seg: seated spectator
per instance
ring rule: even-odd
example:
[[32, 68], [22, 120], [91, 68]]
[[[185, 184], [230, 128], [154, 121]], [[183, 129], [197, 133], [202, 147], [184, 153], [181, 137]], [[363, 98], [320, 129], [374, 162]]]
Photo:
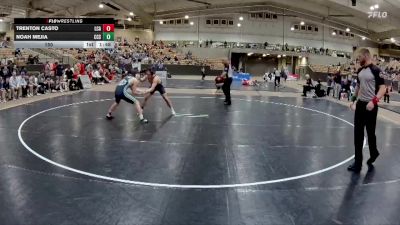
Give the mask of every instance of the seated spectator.
[[102, 79], [100, 79], [102, 83], [101, 84], [107, 83], [105, 84], [110, 83], [110, 81], [107, 76], [108, 72], [109, 71], [105, 70], [103, 71], [105, 72], [100, 74], [101, 78]]
[[[72, 72], [71, 67], [72, 66], [68, 65], [65, 71], [67, 85], [69, 88], [70, 84], [70, 83], [73, 78], [73, 70]], [[90, 65], [89, 63], [88, 65]]]
[[46, 92], [46, 85], [44, 84], [45, 80], [44, 74], [42, 73], [38, 75], [37, 80], [38, 86], [37, 91], [38, 95], [45, 94]]
[[27, 64], [34, 64], [35, 62], [35, 60], [33, 56], [31, 55], [29, 55], [27, 60]]
[[0, 103], [3, 102], [7, 102], [6, 95], [7, 97], [6, 82], [3, 77], [0, 76]]
[[28, 96], [32, 96], [37, 95], [37, 89], [39, 85], [38, 84], [37, 80], [38, 80], [34, 75], [30, 75], [28, 81], [28, 85], [29, 91]]
[[55, 82], [52, 78], [51, 76], [46, 76], [45, 79], [44, 84], [46, 88], [45, 88], [47, 93], [57, 92], [53, 89], [55, 89]]
[[11, 75], [11, 72], [7, 66], [4, 66], [2, 69], [3, 78], [7, 78], [11, 77], [12, 73]]
[[11, 91], [10, 95], [10, 99], [19, 99], [19, 97], [22, 91], [20, 84], [20, 78], [17, 77], [16, 71], [15, 70], [12, 74], [12, 75], [9, 80], [10, 89]]
[[348, 101], [350, 101], [350, 97], [351, 93], [350, 86], [351, 85], [349, 81], [348, 80], [344, 80], [341, 86], [341, 89], [339, 93], [339, 97], [338, 99], [340, 100], [342, 96], [342, 94], [346, 94]]
[[318, 97], [322, 97], [326, 96], [325, 90], [323, 90], [321, 82], [321, 80], [319, 80], [318, 79], [317, 84], [315, 87], [315, 95]]
[[20, 81], [20, 84], [22, 92], [22, 97], [31, 97], [29, 96], [28, 95], [28, 83], [26, 79], [27, 79], [24, 72], [23, 72], [18, 76], [17, 76]]
[[96, 68], [95, 68], [92, 74], [94, 83], [97, 85], [101, 79], [102, 78], [98, 69]]
[[306, 75], [306, 83], [307, 84], [303, 85], [303, 95], [301, 96], [306, 97], [307, 97], [307, 92], [308, 92], [314, 89], [314, 87], [312, 83], [312, 81], [309, 75], [307, 73]]
[[[26, 75], [28, 73], [27, 69], [23, 66], [22, 66], [19, 71], [20, 74], [22, 74], [22, 73]], [[18, 73], [18, 72], [17, 71], [17, 73]]]

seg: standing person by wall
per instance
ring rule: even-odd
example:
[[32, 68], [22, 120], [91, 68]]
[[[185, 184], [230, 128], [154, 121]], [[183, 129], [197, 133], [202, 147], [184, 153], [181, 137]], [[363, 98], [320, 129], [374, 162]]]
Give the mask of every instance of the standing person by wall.
[[353, 110], [355, 107], [354, 130], [355, 162], [348, 167], [348, 171], [359, 172], [362, 167], [363, 156], [364, 128], [366, 127], [368, 139], [368, 144], [370, 152], [370, 158], [367, 162], [368, 166], [372, 166], [379, 155], [379, 152], [377, 148], [375, 131], [378, 111], [378, 103], [385, 93], [386, 89], [385, 90], [384, 80], [381, 76], [381, 72], [380, 68], [373, 64], [371, 55], [368, 49], [361, 49], [358, 57], [361, 67], [358, 72], [358, 80], [354, 96], [352, 98], [353, 103], [350, 106]]
[[390, 99], [390, 94], [389, 96], [390, 92], [390, 89], [388, 85], [386, 85], [385, 90], [384, 98], [384, 102], [389, 103]]
[[330, 92], [332, 88], [333, 83], [333, 79], [331, 74], [328, 74], [327, 81], [327, 96], [331, 95], [330, 94]]
[[336, 73], [338, 74], [335, 74], [334, 81], [334, 89], [333, 96], [334, 98], [338, 98], [340, 101], [339, 97], [342, 83], [341, 85], [341, 77], [340, 73]]
[[231, 86], [233, 79], [233, 72], [232, 67], [229, 61], [228, 60], [224, 62], [224, 69], [222, 75], [224, 77], [225, 77], [224, 83], [222, 87], [225, 97], [225, 102], [224, 100], [225, 105], [231, 105], [231, 96], [230, 94]]
[[202, 80], [204, 80], [206, 75], [205, 71], [206, 72], [204, 65], [203, 65], [201, 69], [202, 76]]
[[275, 82], [275, 87], [278, 86], [279, 88], [280, 84], [280, 81], [281, 75], [280, 71], [275, 68], [274, 67], [275, 80], [274, 84]]

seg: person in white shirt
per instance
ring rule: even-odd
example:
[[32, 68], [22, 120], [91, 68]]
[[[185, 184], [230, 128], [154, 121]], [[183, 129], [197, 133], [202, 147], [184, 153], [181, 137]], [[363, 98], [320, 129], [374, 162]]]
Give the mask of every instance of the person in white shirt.
[[93, 72], [93, 79], [96, 85], [97, 85], [99, 81], [101, 78], [100, 72], [99, 71], [97, 67]]
[[202, 76], [202, 80], [204, 80], [206, 76], [206, 72], [205, 74], [206, 71], [204, 66], [202, 66], [201, 70]]
[[19, 80], [16, 74], [16, 72], [15, 70], [12, 74], [12, 75], [9, 80], [10, 87], [11, 93], [11, 99], [18, 99], [22, 90], [20, 84], [20, 78]]
[[224, 83], [222, 87], [222, 89], [225, 95], [225, 105], [231, 105], [231, 97], [230, 92], [231, 86], [233, 79], [233, 72], [231, 64], [230, 65], [229, 61], [225, 61], [227, 62], [224, 62], [224, 70], [222, 74], [225, 78]]
[[46, 76], [50, 76], [51, 68], [51, 66], [49, 62], [47, 61], [45, 65], [44, 71], [45, 75]]
[[278, 86], [278, 87], [280, 86], [280, 82], [281, 74], [279, 70], [275, 69], [274, 68], [275, 80], [274, 84], [275, 82], [275, 87]]

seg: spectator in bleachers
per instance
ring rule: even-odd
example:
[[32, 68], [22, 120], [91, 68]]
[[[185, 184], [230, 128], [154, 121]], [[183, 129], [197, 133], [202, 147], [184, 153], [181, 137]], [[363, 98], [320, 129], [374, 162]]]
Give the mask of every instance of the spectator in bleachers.
[[22, 92], [21, 96], [24, 97], [31, 97], [29, 96], [28, 95], [28, 81], [27, 83], [25, 72], [21, 72], [19, 76], [17, 76], [20, 81], [21, 91]]
[[[22, 73], [26, 75], [28, 73], [27, 69], [23, 66], [22, 66], [19, 71], [19, 73]], [[16, 68], [17, 73], [18, 73], [18, 69]]]
[[38, 87], [37, 90], [38, 95], [41, 94], [45, 94], [46, 92], [46, 87], [45, 83], [46, 81], [45, 77], [43, 73], [40, 73], [37, 78]]
[[11, 72], [7, 66], [4, 66], [2, 69], [3, 76], [4, 78], [8, 78], [11, 77]]
[[35, 61], [33, 56], [31, 55], [29, 55], [27, 60], [27, 64], [35, 64]]
[[57, 80], [61, 80], [64, 74], [64, 67], [63, 65], [58, 63], [59, 62], [55, 62], [55, 75], [57, 76]]
[[51, 68], [51, 66], [48, 60], [44, 66], [44, 75], [46, 76], [50, 76]]
[[38, 85], [37, 79], [34, 75], [30, 75], [28, 80], [28, 84], [29, 90], [28, 96], [32, 96], [37, 95], [37, 91]]
[[347, 79], [342, 82], [341, 89], [339, 93], [339, 97], [338, 100], [342, 99], [341, 98], [343, 93], [346, 94], [348, 101], [350, 101], [351, 90], [350, 89], [351, 84], [349, 80], [348, 81]]
[[57, 91], [53, 90], [55, 89], [55, 82], [52, 78], [52, 76], [48, 75], [50, 76], [45, 76], [45, 79], [44, 84], [46, 88], [45, 88], [47, 93], [52, 93]]
[[1, 66], [0, 69], [0, 77], [4, 79], [5, 79], [5, 76], [3, 70], [3, 66]]
[[96, 85], [99, 84], [100, 80], [101, 80], [101, 76], [98, 68], [96, 67], [93, 72], [92, 75], [93, 76], [93, 80]]
[[[70, 83], [73, 78], [73, 70], [72, 72], [71, 67], [72, 66], [68, 65], [65, 71], [66, 79], [66, 81], [69, 88]], [[88, 65], [90, 65], [89, 63]]]
[[9, 82], [11, 93], [10, 99], [19, 99], [20, 94], [22, 90], [20, 84], [20, 78], [17, 77], [17, 75], [16, 71], [14, 71], [9, 79]]
[[7, 102], [7, 101], [6, 97], [8, 93], [7, 92], [6, 86], [6, 82], [4, 78], [1, 75], [0, 77], [0, 103], [3, 102]]

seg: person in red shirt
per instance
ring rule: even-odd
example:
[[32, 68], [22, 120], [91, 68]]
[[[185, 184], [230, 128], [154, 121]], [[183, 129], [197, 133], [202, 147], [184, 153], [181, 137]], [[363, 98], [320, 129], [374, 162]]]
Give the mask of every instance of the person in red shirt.
[[82, 61], [80, 64], [80, 74], [83, 75], [85, 74], [85, 65]]
[[224, 79], [225, 81], [224, 77], [219, 75], [219, 77], [218, 75], [215, 79], [215, 85], [217, 89], [216, 91], [220, 90], [222, 87], [224, 83]]

